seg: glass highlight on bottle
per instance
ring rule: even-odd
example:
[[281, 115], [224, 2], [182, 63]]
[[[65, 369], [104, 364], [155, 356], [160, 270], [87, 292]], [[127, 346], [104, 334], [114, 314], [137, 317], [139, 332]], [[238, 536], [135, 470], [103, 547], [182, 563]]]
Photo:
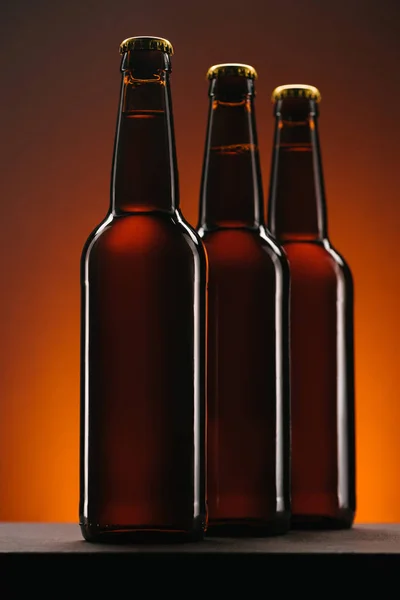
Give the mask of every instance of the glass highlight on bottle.
[[273, 97], [276, 122], [268, 213], [268, 227], [277, 240], [282, 244], [288, 257], [291, 271], [291, 387], [292, 410], [292, 527], [311, 528], [348, 528], [352, 526], [356, 509], [355, 486], [355, 415], [353, 324], [353, 281], [349, 266], [328, 238], [326, 205], [318, 129], [318, 121], [320, 94], [316, 87], [305, 85], [285, 85], [274, 89]]
[[290, 422], [288, 326], [289, 283], [289, 268], [284, 253], [265, 228], [262, 184], [254, 107], [256, 71], [252, 66], [239, 64], [214, 65], [208, 72], [210, 103], [203, 169], [198, 231], [206, 247], [209, 261], [208, 346], [208, 502], [210, 535], [262, 535], [286, 532], [289, 527], [290, 505], [289, 474]]
[[147, 36], [126, 39], [120, 46], [122, 79], [112, 170], [111, 205], [105, 219], [90, 235], [83, 249], [81, 279], [82, 292], [80, 526], [85, 539], [91, 541], [151, 538], [202, 539], [206, 524], [205, 477], [206, 380], [205, 360], [207, 261], [201, 239], [184, 219], [179, 208], [178, 177], [170, 87], [172, 45], [166, 40]]

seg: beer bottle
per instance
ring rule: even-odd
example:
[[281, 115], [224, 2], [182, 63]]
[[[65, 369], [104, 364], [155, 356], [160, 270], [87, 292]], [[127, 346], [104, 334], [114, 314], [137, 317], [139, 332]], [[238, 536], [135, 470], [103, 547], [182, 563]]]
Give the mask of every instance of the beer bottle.
[[254, 108], [256, 70], [251, 66], [239, 64], [223, 64], [211, 67], [208, 72], [210, 105], [203, 169], [198, 231], [206, 247], [209, 263], [208, 328], [208, 478], [207, 483], [209, 520], [208, 531], [209, 535], [264, 535], [287, 532], [289, 524], [290, 503], [289, 484], [289, 361], [288, 338], [289, 270], [283, 251], [267, 232], [264, 223], [262, 185]]
[[205, 359], [207, 262], [204, 247], [198, 235], [183, 218], [179, 208], [178, 179], [170, 85], [172, 46], [166, 39], [134, 36], [120, 45], [122, 81], [112, 168], [111, 205], [105, 219], [90, 235], [83, 249], [81, 268], [82, 309], [81, 382], [80, 524], [83, 537], [89, 541], [180, 539], [201, 539], [206, 525], [205, 487]]
[[354, 399], [353, 314], [353, 287], [351, 271], [344, 259], [332, 245], [328, 237], [325, 195], [318, 130], [318, 110], [320, 94], [316, 87], [305, 85], [284, 85], [275, 89], [272, 96], [275, 108], [276, 123], [268, 211], [268, 226], [272, 234], [283, 246], [287, 254], [291, 271], [291, 392], [292, 408], [292, 526], [304, 528], [350, 528], [353, 522], [355, 511], [355, 444]]

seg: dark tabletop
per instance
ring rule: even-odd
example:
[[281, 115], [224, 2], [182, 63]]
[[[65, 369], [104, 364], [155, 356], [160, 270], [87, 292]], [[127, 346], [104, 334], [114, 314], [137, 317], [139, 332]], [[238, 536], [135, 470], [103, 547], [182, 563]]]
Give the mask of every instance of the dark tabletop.
[[389, 554], [400, 555], [400, 524], [372, 524], [356, 525], [352, 530], [344, 531], [303, 532], [293, 531], [283, 536], [267, 538], [247, 538], [243, 539], [215, 538], [206, 539], [202, 542], [167, 545], [124, 545], [94, 544], [86, 542], [82, 539], [78, 525], [67, 523], [0, 523], [0, 555], [15, 553], [131, 553], [136, 554], [160, 552], [164, 554], [176, 553], [205, 554], [225, 553], [234, 554], [336, 554], [347, 553], [383, 555]]
[[[150, 598], [165, 597], [208, 600], [231, 597], [252, 600], [272, 596], [284, 600], [302, 595], [329, 600], [335, 596], [347, 600], [347, 595], [357, 591], [357, 597], [366, 592], [379, 600], [393, 597], [392, 590], [397, 589], [400, 572], [400, 524], [361, 524], [348, 531], [303, 532], [293, 531], [283, 536], [267, 538], [206, 538], [203, 542], [160, 545], [124, 545], [94, 544], [83, 541], [78, 524], [36, 523], [0, 523], [0, 600], [20, 599], [30, 598], [33, 593], [38, 597], [56, 599], [104, 598], [115, 599], [142, 597], [142, 590], [151, 590]], [[288, 595], [277, 594], [278, 590], [285, 590]]]

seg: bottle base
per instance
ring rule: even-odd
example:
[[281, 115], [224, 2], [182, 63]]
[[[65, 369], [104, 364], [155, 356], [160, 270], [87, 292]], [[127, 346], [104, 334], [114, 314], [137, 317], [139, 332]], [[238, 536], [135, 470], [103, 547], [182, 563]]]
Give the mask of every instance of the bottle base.
[[280, 513], [270, 520], [252, 519], [223, 519], [209, 520], [208, 526], [205, 537], [236, 537], [240, 538], [259, 537], [272, 537], [286, 534], [290, 529], [290, 512]]
[[205, 522], [203, 518], [196, 518], [191, 529], [182, 529], [158, 526], [118, 525], [103, 525], [90, 523], [85, 520], [80, 522], [81, 533], [84, 540], [91, 543], [116, 544], [166, 544], [198, 542], [204, 540], [205, 528]]
[[352, 528], [354, 522], [355, 512], [351, 510], [342, 510], [335, 516], [325, 515], [293, 514], [291, 518], [291, 529], [294, 530], [344, 530]]

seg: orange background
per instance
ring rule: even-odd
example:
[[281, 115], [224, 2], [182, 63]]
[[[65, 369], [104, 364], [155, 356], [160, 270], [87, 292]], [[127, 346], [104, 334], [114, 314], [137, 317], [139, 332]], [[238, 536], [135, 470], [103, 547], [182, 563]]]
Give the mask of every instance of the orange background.
[[358, 491], [358, 522], [400, 522], [399, 434], [400, 406], [397, 379], [400, 367], [398, 347], [400, 286], [397, 237], [400, 223], [398, 119], [400, 46], [398, 32], [400, 9], [399, 0], [356, 0], [212, 1], [133, 2], [129, 0], [18, 0], [2, 4], [0, 43], [1, 86], [0, 203], [1, 282], [0, 319], [0, 521], [78, 521], [79, 336], [79, 261], [83, 241], [108, 210], [110, 169], [119, 90], [119, 42], [130, 35], [156, 35], [169, 38], [174, 43], [172, 86], [183, 214], [195, 226], [208, 105], [205, 71], [215, 62], [248, 62], [258, 69], [257, 117], [265, 193], [268, 189], [273, 124], [270, 92], [277, 84], [302, 82], [317, 85], [322, 93], [320, 128], [327, 196], [330, 239], [353, 268], [356, 293], [356, 359]]

